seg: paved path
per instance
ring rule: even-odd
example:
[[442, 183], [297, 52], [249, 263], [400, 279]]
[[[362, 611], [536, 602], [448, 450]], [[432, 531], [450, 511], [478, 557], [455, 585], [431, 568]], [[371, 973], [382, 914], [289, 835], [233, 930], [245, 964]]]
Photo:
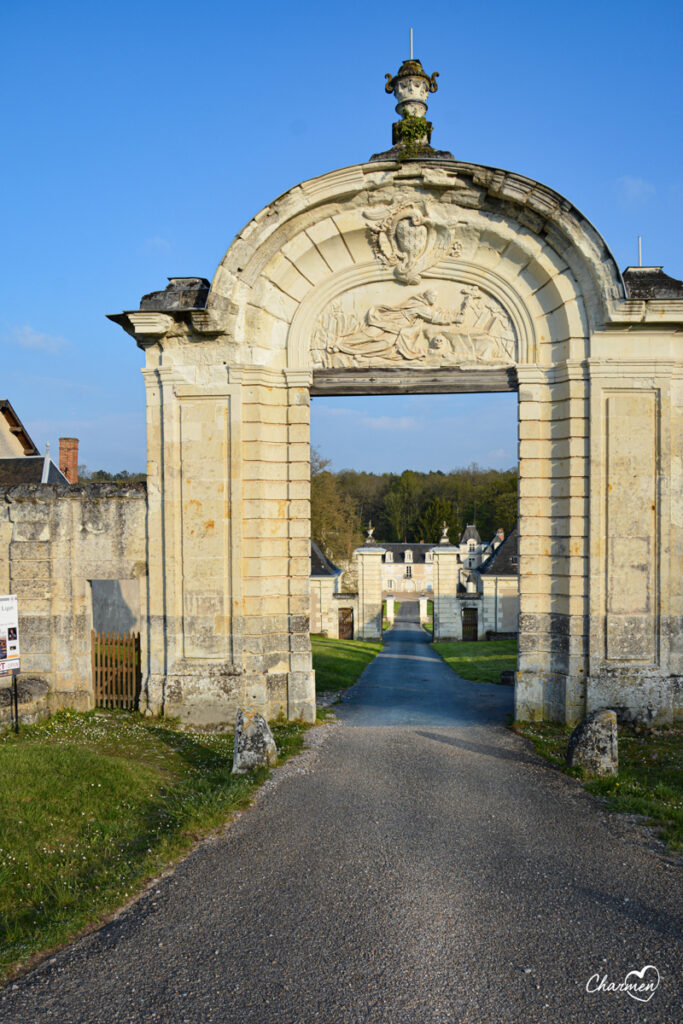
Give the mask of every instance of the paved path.
[[430, 646], [430, 637], [419, 625], [417, 602], [402, 602], [399, 607], [394, 627], [387, 635], [385, 647], [344, 700], [343, 721], [349, 725], [368, 726], [435, 726], [444, 727], [507, 722], [506, 716], [513, 713], [513, 688], [467, 682], [455, 675]]
[[[69, 948], [0, 996], [0, 1020], [28, 1024], [133, 1024], [162, 1021], [171, 1024], [455, 1024], [674, 1022], [680, 1019], [680, 876], [644, 830], [608, 814], [574, 782], [541, 763], [503, 724], [510, 697], [508, 690], [462, 683], [435, 659], [418, 627], [402, 620], [342, 711], [342, 723], [308, 733], [319, 748], [284, 766], [279, 781], [219, 839], [205, 844], [117, 921]], [[657, 966], [663, 980], [649, 1003], [639, 1003], [622, 993], [586, 994], [586, 982], [598, 971], [614, 983], [649, 964]]]

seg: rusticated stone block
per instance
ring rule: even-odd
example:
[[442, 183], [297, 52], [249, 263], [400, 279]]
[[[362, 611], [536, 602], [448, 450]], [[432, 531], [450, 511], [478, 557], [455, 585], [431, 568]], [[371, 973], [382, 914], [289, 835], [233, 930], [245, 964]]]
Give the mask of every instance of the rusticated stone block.
[[569, 767], [584, 767], [589, 774], [601, 776], [618, 775], [618, 751], [617, 716], [615, 710], [601, 709], [590, 714], [576, 728], [570, 737], [566, 757], [566, 761]]
[[240, 709], [237, 714], [235, 733], [234, 755], [232, 773], [237, 774], [243, 774], [254, 768], [262, 766], [274, 767], [277, 762], [277, 748], [272, 734], [264, 717], [258, 713]]

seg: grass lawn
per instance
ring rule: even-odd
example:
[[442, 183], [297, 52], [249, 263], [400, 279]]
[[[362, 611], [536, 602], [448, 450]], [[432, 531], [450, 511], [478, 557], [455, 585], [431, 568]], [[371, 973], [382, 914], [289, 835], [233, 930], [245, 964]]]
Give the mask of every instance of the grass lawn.
[[463, 678], [474, 682], [499, 683], [501, 672], [505, 670], [516, 671], [517, 661], [517, 640], [492, 640], [488, 641], [466, 642], [462, 641], [452, 642], [437, 642], [433, 644], [434, 648], [454, 671]]
[[341, 690], [354, 684], [364, 669], [382, 648], [382, 643], [334, 639], [312, 635], [311, 640], [313, 655], [313, 665], [316, 675], [316, 691], [321, 692]]
[[[619, 772], [617, 777], [585, 780], [583, 784], [589, 792], [605, 798], [610, 809], [617, 812], [642, 815], [654, 826], [672, 850], [683, 851], [683, 727], [669, 728], [639, 735], [630, 727], [619, 727]], [[565, 764], [565, 754], [572, 727], [550, 723], [525, 723], [513, 723], [512, 729], [530, 739], [538, 753], [560, 769], [578, 778], [584, 778], [583, 769], [568, 769]]]
[[[35, 953], [61, 944], [132, 897], [147, 880], [163, 870], [190, 848], [200, 835], [222, 824], [233, 810], [248, 805], [255, 789], [271, 774], [265, 767], [243, 776], [232, 776], [233, 734], [207, 735], [180, 731], [166, 719], [149, 719], [127, 712], [97, 710], [85, 713], [62, 712], [43, 723], [0, 736], [0, 978], [5, 979]], [[301, 748], [306, 725], [279, 721], [271, 724], [282, 761]]]

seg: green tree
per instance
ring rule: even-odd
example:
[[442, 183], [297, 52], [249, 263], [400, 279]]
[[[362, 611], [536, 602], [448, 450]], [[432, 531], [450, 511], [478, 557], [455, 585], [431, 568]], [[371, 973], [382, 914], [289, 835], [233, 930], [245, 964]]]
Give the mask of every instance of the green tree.
[[360, 527], [357, 504], [349, 495], [344, 493], [335, 474], [328, 470], [329, 460], [323, 459], [317, 450], [312, 449], [311, 456], [311, 537], [335, 564], [349, 559], [354, 549], [362, 543], [363, 536]]
[[517, 489], [513, 491], [504, 492], [496, 497], [494, 501], [494, 511], [496, 523], [496, 529], [501, 527], [505, 530], [506, 535], [512, 531], [518, 518], [518, 502]]
[[459, 527], [458, 517], [451, 503], [438, 495], [429, 501], [418, 518], [416, 525], [416, 532], [419, 540], [425, 543], [437, 544], [441, 538], [443, 523], [447, 525], [450, 542], [454, 542], [458, 539]]

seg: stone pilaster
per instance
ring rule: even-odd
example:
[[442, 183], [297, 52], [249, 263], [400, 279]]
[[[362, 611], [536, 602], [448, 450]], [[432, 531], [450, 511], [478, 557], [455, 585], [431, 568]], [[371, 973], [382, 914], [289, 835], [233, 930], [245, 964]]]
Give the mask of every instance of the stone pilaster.
[[609, 706], [618, 708], [620, 717], [664, 724], [675, 719], [681, 684], [680, 623], [681, 608], [680, 585], [682, 504], [680, 412], [683, 405], [682, 370], [673, 363], [646, 358], [613, 364], [609, 359], [591, 359], [591, 421], [603, 425], [591, 438], [590, 627], [590, 670], [587, 682], [587, 711]]
[[588, 617], [587, 539], [588, 533], [588, 384], [584, 364], [566, 364], [550, 370], [533, 367], [519, 367], [519, 523], [520, 579], [519, 660], [515, 695], [517, 718], [577, 722], [585, 713], [585, 681], [587, 669]]
[[358, 623], [356, 632], [358, 640], [378, 641], [382, 638], [382, 558], [385, 553], [384, 549], [373, 543], [356, 549], [354, 553], [358, 567]]
[[462, 640], [462, 622], [457, 595], [460, 567], [457, 547], [449, 544], [441, 544], [433, 549], [434, 581], [434, 640]]

